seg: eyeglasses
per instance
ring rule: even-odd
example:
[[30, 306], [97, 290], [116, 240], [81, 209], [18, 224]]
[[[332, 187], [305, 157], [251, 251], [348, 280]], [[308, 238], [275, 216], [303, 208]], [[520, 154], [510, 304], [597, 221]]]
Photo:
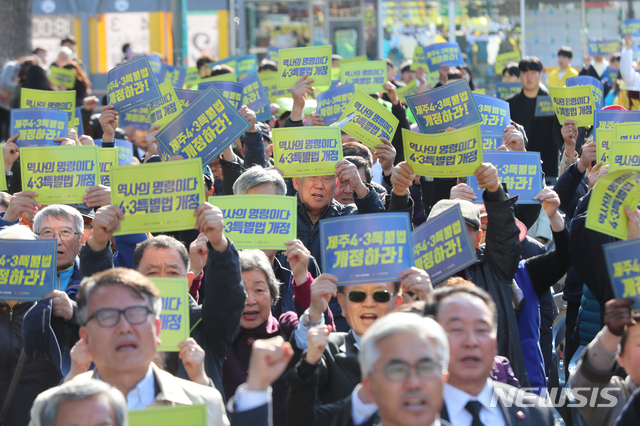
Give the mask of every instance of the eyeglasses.
[[415, 369], [418, 376], [423, 379], [429, 379], [437, 377], [441, 373], [442, 369], [441, 364], [430, 359], [423, 359], [412, 365], [404, 361], [393, 361], [382, 367], [382, 369], [389, 380], [395, 382], [400, 382], [406, 380], [411, 375], [411, 371]]
[[58, 233], [51, 230], [46, 230], [36, 235], [40, 238], [47, 239], [51, 239], [56, 238], [56, 235], [59, 235], [61, 240], [65, 241], [69, 241], [73, 239], [76, 235], [80, 235], [80, 233], [76, 232], [67, 229], [63, 229]]
[[[392, 294], [385, 290], [383, 291], [376, 291], [371, 294], [375, 302], [380, 303], [386, 303], [390, 301]], [[351, 302], [360, 303], [364, 302], [369, 294], [363, 291], [356, 290], [348, 293], [348, 297]]]
[[123, 314], [127, 321], [132, 325], [139, 325], [146, 321], [148, 315], [153, 312], [148, 306], [132, 306], [122, 310], [111, 308], [104, 308], [96, 311], [87, 318], [87, 323], [94, 317], [101, 327], [114, 327], [119, 323], [121, 314]]

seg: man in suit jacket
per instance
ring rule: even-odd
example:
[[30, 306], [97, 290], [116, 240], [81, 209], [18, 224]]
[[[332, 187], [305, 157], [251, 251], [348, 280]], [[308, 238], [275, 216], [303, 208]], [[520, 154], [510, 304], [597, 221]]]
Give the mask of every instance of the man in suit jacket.
[[392, 312], [401, 303], [400, 288], [414, 293], [423, 301], [432, 290], [429, 275], [424, 271], [414, 267], [404, 270], [401, 275], [402, 281], [383, 283], [350, 285], [338, 287], [337, 277], [330, 274], [320, 274], [311, 285], [311, 304], [301, 317], [298, 326], [292, 338], [292, 342], [297, 358], [303, 358], [302, 352], [308, 348], [307, 332], [311, 328], [325, 325], [324, 313], [332, 296], [336, 295], [348, 324], [351, 329], [348, 333], [336, 332], [330, 333], [329, 341], [321, 357], [321, 364], [319, 368], [318, 397], [323, 404], [334, 402], [347, 397], [360, 381], [360, 369], [357, 358], [361, 337], [370, 326], [377, 320]]
[[[487, 292], [477, 287], [471, 281], [457, 286], [440, 288], [434, 292], [435, 303], [426, 308], [426, 314], [433, 315], [447, 333], [450, 350], [449, 371], [449, 379], [444, 388], [444, 404], [441, 415], [442, 419], [450, 422], [453, 426], [546, 425], [553, 425], [553, 410], [537, 395], [522, 391], [512, 386], [492, 381], [490, 376], [496, 352], [497, 316], [495, 303]], [[526, 403], [522, 407], [517, 405], [522, 401]]]
[[[81, 324], [80, 335], [87, 346], [96, 367], [95, 371], [81, 374], [73, 380], [99, 379], [117, 388], [125, 396], [129, 410], [138, 410], [157, 405], [182, 405], [205, 404], [207, 411], [207, 425], [212, 426], [229, 425], [220, 391], [175, 377], [161, 370], [152, 363], [159, 340], [161, 300], [159, 292], [152, 282], [138, 272], [122, 268], [115, 268], [95, 275], [82, 283], [78, 298], [78, 319]], [[270, 422], [268, 413], [269, 393], [268, 388], [270, 379], [275, 380], [281, 373], [294, 352], [288, 344], [284, 345], [281, 338], [278, 342], [263, 342], [257, 346], [261, 355], [251, 362], [253, 375], [238, 390], [234, 401], [230, 402], [233, 422], [234, 417], [241, 418], [243, 423], [252, 420], [251, 424], [266, 425]]]

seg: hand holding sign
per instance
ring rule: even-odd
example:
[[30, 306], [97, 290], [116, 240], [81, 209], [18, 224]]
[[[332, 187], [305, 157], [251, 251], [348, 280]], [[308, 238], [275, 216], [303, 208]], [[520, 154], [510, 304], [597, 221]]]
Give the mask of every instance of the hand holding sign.
[[98, 207], [107, 206], [110, 204], [111, 196], [111, 189], [109, 186], [101, 185], [97, 185], [86, 189], [87, 194], [83, 196], [83, 201], [87, 206], [92, 207]]
[[87, 240], [86, 244], [94, 251], [102, 251], [110, 242], [114, 232], [120, 229], [120, 221], [124, 219], [124, 215], [120, 209], [114, 204], [99, 208], [96, 212], [95, 217], [92, 222], [93, 230], [92, 236]]
[[419, 300], [426, 301], [428, 297], [433, 291], [433, 289], [430, 278], [426, 271], [415, 267], [411, 267], [406, 269], [400, 273], [399, 278], [401, 278], [401, 287], [405, 293], [410, 292], [416, 295]]
[[328, 304], [332, 297], [337, 296], [337, 288], [338, 278], [334, 275], [326, 273], [323, 273], [316, 278], [311, 284], [311, 301], [309, 311], [309, 321], [315, 323], [321, 320], [323, 313], [328, 309]]
[[503, 145], [510, 151], [526, 151], [523, 134], [513, 125], [509, 125], [504, 128], [505, 133], [502, 139], [503, 141]]
[[374, 161], [377, 159], [382, 167], [384, 176], [388, 176], [392, 174], [396, 155], [396, 150], [390, 141], [384, 138], [380, 138], [381, 144], [374, 146], [375, 150], [373, 154]]
[[572, 159], [575, 155], [575, 147], [578, 135], [578, 131], [575, 120], [565, 120], [561, 130], [562, 137], [565, 142], [565, 151], [568, 157]]
[[38, 196], [38, 192], [23, 191], [22, 192], [14, 194], [9, 203], [9, 205], [3, 219], [8, 222], [17, 222], [24, 212], [35, 215], [42, 206], [34, 198]]
[[303, 119], [303, 111], [305, 104], [307, 94], [313, 93], [314, 89], [311, 85], [316, 81], [305, 74], [304, 76], [297, 80], [291, 90], [291, 94], [293, 99], [293, 105], [290, 117], [291, 121], [299, 121]]
[[550, 221], [552, 230], [555, 232], [559, 232], [563, 230], [565, 226], [564, 220], [558, 211], [561, 203], [559, 196], [556, 192], [549, 188], [544, 188], [533, 198], [536, 200], [542, 201], [542, 207]]
[[605, 303], [604, 322], [609, 332], [618, 337], [622, 336], [627, 326], [636, 324], [631, 315], [631, 307], [634, 303], [634, 299], [626, 299], [614, 299], [610, 300]]
[[255, 340], [252, 346], [248, 377], [246, 382], [247, 390], [254, 391], [264, 391], [281, 376], [287, 366], [293, 355], [293, 350], [290, 343], [284, 341], [280, 335], [269, 339], [261, 339]]
[[15, 162], [19, 157], [19, 147], [15, 142], [19, 137], [19, 133], [17, 133], [7, 140], [7, 141], [3, 146], [4, 168], [6, 172], [11, 171], [12, 167]]
[[201, 232], [198, 237], [191, 243], [189, 248], [190, 266], [190, 271], [194, 274], [194, 278], [200, 276], [208, 258], [207, 237]]
[[193, 215], [197, 217], [195, 228], [199, 230], [208, 238], [209, 242], [214, 249], [215, 250], [222, 253], [228, 248], [228, 239], [223, 235], [224, 221], [222, 211], [218, 208], [206, 202], [197, 207]]

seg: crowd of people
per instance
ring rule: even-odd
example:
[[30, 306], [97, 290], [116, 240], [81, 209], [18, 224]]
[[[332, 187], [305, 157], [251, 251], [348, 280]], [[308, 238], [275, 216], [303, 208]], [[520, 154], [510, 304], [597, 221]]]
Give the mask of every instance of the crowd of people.
[[[290, 89], [291, 108], [271, 104], [271, 120], [256, 123], [256, 113], [243, 105], [240, 111], [251, 127], [202, 171], [207, 191], [212, 196], [258, 194], [297, 197], [297, 238], [286, 243], [287, 250], [238, 249], [224, 233], [224, 216], [214, 201], [199, 204], [195, 229], [155, 234], [114, 235], [125, 215], [112, 201], [109, 186], [92, 186], [79, 205], [42, 205], [21, 181], [19, 135], [9, 135], [9, 111], [20, 106], [20, 89], [61, 90], [47, 78], [44, 49], [34, 49], [33, 54], [6, 63], [0, 75], [1, 134], [8, 193], [0, 193], [0, 240], [57, 239], [57, 288], [39, 302], [0, 301], [0, 425], [127, 425], [127, 412], [157, 406], [206, 405], [207, 425], [451, 425], [581, 424], [593, 425], [638, 424], [640, 374], [639, 327], [633, 316], [630, 299], [614, 299], [601, 246], [617, 239], [585, 227], [592, 188], [609, 170], [597, 162], [594, 136], [573, 122], [535, 116], [536, 97], [548, 95], [541, 60], [529, 56], [504, 68], [503, 81], [522, 83], [522, 90], [508, 99], [512, 122], [505, 127], [500, 150], [540, 152], [546, 185], [536, 196], [537, 204], [519, 204], [499, 178], [496, 165], [484, 162], [475, 172], [482, 201], [464, 179], [419, 177], [405, 160], [401, 129], [416, 129], [396, 90], [416, 80], [419, 93], [430, 89], [424, 70], [412, 71], [410, 60], [398, 68], [389, 60], [385, 93], [371, 94], [400, 121], [392, 140], [383, 139], [373, 150], [349, 134], [342, 133], [343, 158], [332, 175], [283, 178], [273, 162], [272, 128], [325, 124], [318, 113], [304, 114], [307, 99], [314, 94], [313, 82], [306, 74]], [[459, 206], [478, 261], [435, 286], [424, 269], [408, 267], [395, 281], [346, 285], [323, 269], [319, 222], [326, 218], [408, 211], [413, 227], [435, 217], [451, 206]], [[113, 149], [116, 137], [133, 143], [134, 165], [160, 162], [156, 125], [148, 130], [118, 127], [118, 112], [91, 94], [91, 84], [74, 52], [75, 39], [67, 37], [53, 66], [76, 71], [77, 106], [82, 108], [83, 133], [55, 140], [64, 146], [95, 145]], [[602, 80], [609, 104], [618, 103], [620, 81], [631, 91], [640, 77], [632, 63], [631, 41], [625, 38], [625, 49], [609, 58], [593, 57], [580, 72], [570, 67], [571, 48], [562, 47], [548, 85], [564, 85], [567, 77], [588, 74]], [[160, 293], [149, 277], [185, 278], [189, 283], [190, 338], [179, 344], [179, 352], [159, 352]], [[554, 409], [545, 391], [561, 387], [553, 353], [564, 360], [566, 386], [590, 389], [596, 396], [578, 409], [581, 420], [560, 404]], [[25, 351], [40, 337], [32, 331], [48, 313], [59, 354]], [[565, 343], [553, 342], [552, 330], [557, 310], [552, 291], [562, 291], [566, 309]], [[204, 55], [197, 65], [202, 78], [236, 71]], [[441, 67], [439, 86], [464, 78], [474, 87], [469, 68]], [[640, 210], [626, 208], [628, 239], [640, 238]], [[264, 59], [256, 71], [278, 71], [278, 63]], [[567, 366], [581, 348], [580, 360], [570, 379]], [[620, 70], [613, 82], [609, 70]], [[71, 361], [66, 369], [60, 357]], [[334, 67], [342, 59], [334, 54]]]

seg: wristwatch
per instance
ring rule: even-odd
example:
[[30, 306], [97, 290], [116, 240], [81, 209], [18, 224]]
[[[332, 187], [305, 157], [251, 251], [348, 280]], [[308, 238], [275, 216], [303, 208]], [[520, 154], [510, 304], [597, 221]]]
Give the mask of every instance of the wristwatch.
[[310, 308], [307, 308], [303, 314], [302, 317], [302, 322], [305, 327], [310, 328], [316, 327], [318, 326], [323, 325], [323, 318], [316, 322], [311, 322], [310, 319], [309, 314]]

